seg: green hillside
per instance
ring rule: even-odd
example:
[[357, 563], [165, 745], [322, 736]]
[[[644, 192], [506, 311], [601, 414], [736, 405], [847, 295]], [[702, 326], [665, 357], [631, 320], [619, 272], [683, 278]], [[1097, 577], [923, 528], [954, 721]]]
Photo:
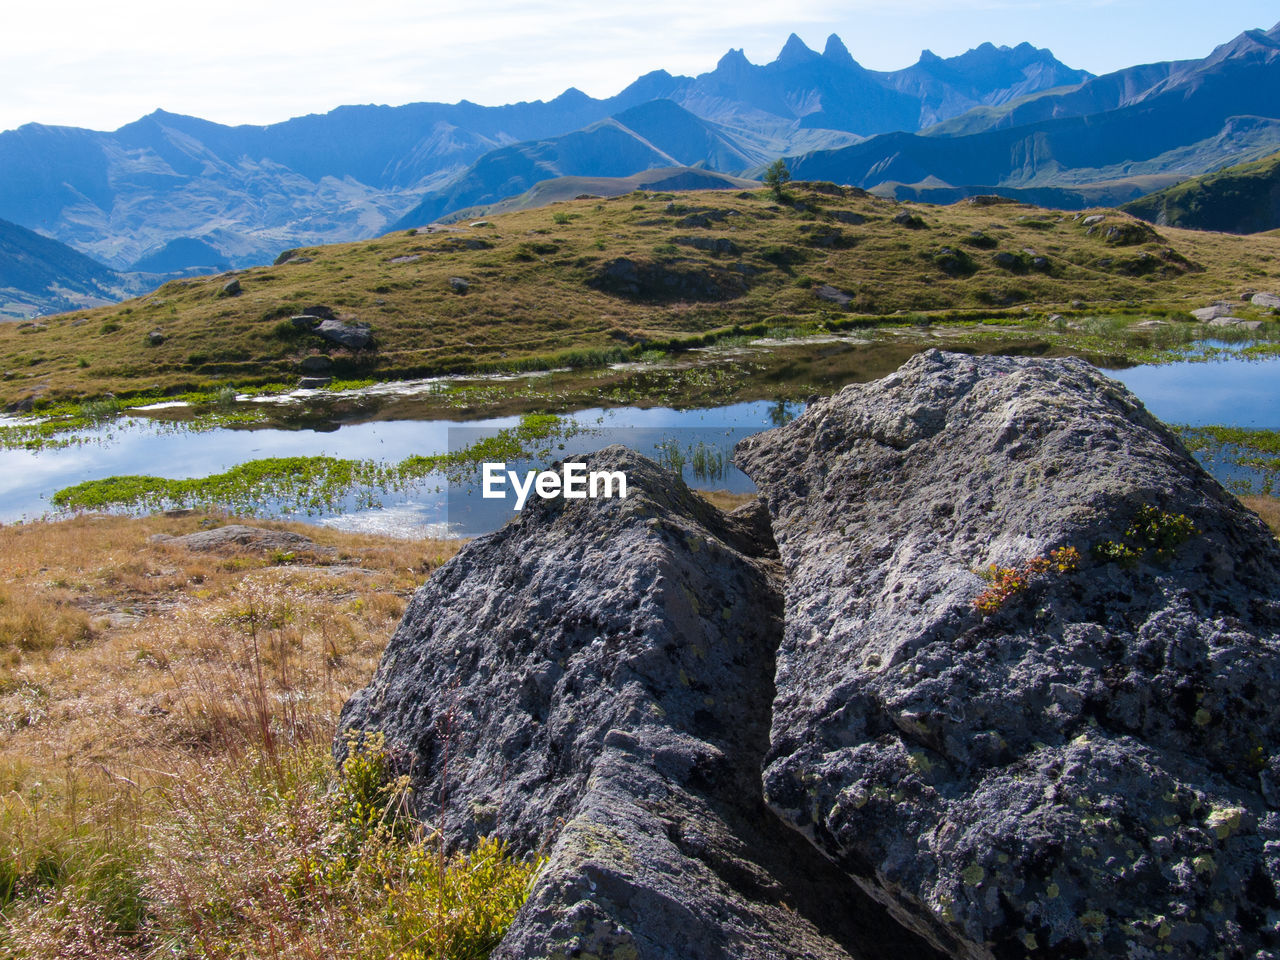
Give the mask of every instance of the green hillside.
[[1241, 234], [1259, 233], [1280, 228], [1280, 152], [1260, 160], [1229, 167], [1214, 173], [1192, 178], [1124, 205], [1122, 209], [1154, 224]]
[[124, 294], [128, 281], [111, 269], [64, 244], [40, 235], [17, 224], [0, 219], [0, 322], [28, 317], [41, 312], [53, 312], [114, 301]]
[[[943, 208], [902, 204], [830, 185], [796, 183], [787, 202], [778, 203], [764, 191], [639, 192], [608, 199], [576, 200], [434, 232], [401, 232], [371, 241], [292, 250], [274, 266], [170, 282], [145, 298], [48, 319], [38, 326], [0, 325], [0, 403], [36, 394], [59, 397], [162, 392], [230, 384], [290, 383], [317, 365], [338, 378], [392, 379], [438, 373], [596, 365], [683, 342], [806, 322], [874, 323], [900, 312], [986, 317], [1058, 312], [1118, 312], [1136, 307], [1184, 311], [1243, 289], [1280, 289], [1280, 239], [1157, 229], [1115, 211], [1067, 213], [977, 198]], [[364, 349], [338, 348], [290, 317], [331, 313], [336, 319], [370, 324], [373, 343]]]

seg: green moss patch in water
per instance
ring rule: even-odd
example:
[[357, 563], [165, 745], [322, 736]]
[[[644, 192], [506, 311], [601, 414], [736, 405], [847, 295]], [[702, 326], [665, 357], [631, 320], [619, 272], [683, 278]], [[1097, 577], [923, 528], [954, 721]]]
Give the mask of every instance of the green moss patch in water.
[[577, 432], [577, 425], [556, 415], [528, 414], [517, 425], [480, 440], [461, 451], [425, 456], [416, 454], [396, 463], [317, 456], [263, 458], [237, 465], [224, 472], [200, 478], [174, 479], [144, 475], [124, 475], [89, 481], [59, 490], [51, 499], [54, 506], [64, 511], [121, 509], [155, 510], [173, 507], [220, 507], [251, 512], [271, 508], [314, 514], [336, 508], [346, 497], [355, 495], [360, 508], [377, 507], [379, 494], [400, 489], [433, 473], [448, 474], [485, 461], [510, 460], [549, 455], [552, 444]]

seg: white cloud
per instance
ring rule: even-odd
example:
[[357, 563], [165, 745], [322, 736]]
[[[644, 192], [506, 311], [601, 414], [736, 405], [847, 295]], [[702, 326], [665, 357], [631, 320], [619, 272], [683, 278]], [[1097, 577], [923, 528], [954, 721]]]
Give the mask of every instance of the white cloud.
[[486, 104], [552, 97], [571, 85], [597, 96], [609, 96], [649, 69], [692, 74], [709, 71], [727, 48], [742, 47], [753, 62], [768, 62], [792, 30], [819, 49], [830, 31], [840, 33], [857, 59], [876, 70], [906, 66], [924, 46], [947, 56], [987, 39], [1000, 43], [1032, 42], [1050, 46], [1067, 62], [1096, 70], [1162, 57], [1202, 55], [1214, 44], [1249, 26], [1268, 26], [1268, 5], [1257, 0], [1234, 0], [1208, 8], [1191, 0], [949, 0], [793, 0], [787, 4], [714, 0], [655, 0], [628, 7], [591, 0], [481, 0], [449, 4], [386, 0], [376, 4], [318, 0], [298, 5], [231, 0], [200, 8], [152, 0], [123, 0], [115, 4], [71, 0], [56, 4], [11, 4], [5, 15], [5, 53], [0, 56], [0, 130], [31, 120], [111, 129], [159, 107], [225, 122], [270, 122], [347, 103], [469, 99]]

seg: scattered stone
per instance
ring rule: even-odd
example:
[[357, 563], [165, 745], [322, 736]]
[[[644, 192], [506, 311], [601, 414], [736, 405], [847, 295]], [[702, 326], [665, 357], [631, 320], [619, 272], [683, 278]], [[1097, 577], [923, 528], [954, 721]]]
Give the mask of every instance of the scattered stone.
[[1077, 299], [1070, 302], [1071, 309], [1076, 310], [1084, 310], [1087, 306], [1087, 302]]
[[329, 371], [332, 367], [332, 360], [327, 356], [320, 354], [312, 354], [303, 357], [299, 364], [300, 369], [304, 372], [309, 373], [323, 373]]
[[373, 339], [370, 324], [357, 321], [349, 322], [329, 318], [323, 320], [313, 329], [316, 333], [328, 340], [350, 349], [362, 349], [369, 346]]
[[33, 322], [29, 321], [19, 323], [17, 327], [20, 333], [28, 334], [46, 331], [48, 328], [47, 324], [39, 322]]
[[297, 386], [298, 389], [322, 389], [328, 387], [333, 381], [332, 377], [324, 376], [326, 377], [304, 377], [299, 379]]
[[288, 262], [293, 258], [297, 251], [294, 249], [288, 249], [281, 252], [273, 262], [274, 266], [282, 265]]
[[412, 254], [393, 257], [388, 260], [388, 263], [395, 264], [402, 264], [414, 262], [421, 259], [421, 254]]
[[627, 500], [531, 501], [516, 521], [467, 545], [416, 592], [371, 681], [341, 711], [341, 731], [379, 730], [412, 778], [414, 813], [456, 843], [493, 832], [509, 840], [518, 855], [546, 849], [550, 857], [493, 960], [535, 957], [690, 958], [768, 957], [780, 960], [935, 956], [894, 924], [797, 833], [782, 825], [763, 804], [758, 774], [765, 750], [781, 599], [765, 518], [757, 504], [726, 517], [690, 491], [677, 476], [618, 446], [587, 457], [588, 470], [625, 470], [632, 488]]
[[1253, 305], [1274, 311], [1280, 311], [1280, 296], [1272, 293], [1261, 292], [1253, 295], [1250, 301]]
[[461, 294], [467, 293], [470, 287], [470, 282], [464, 278], [460, 277], [450, 277], [448, 281], [451, 289], [454, 293]]
[[290, 317], [290, 321], [297, 329], [310, 331], [315, 329], [323, 319], [319, 317], [305, 314]]
[[969, 205], [982, 207], [1000, 205], [1017, 204], [1021, 202], [1015, 199], [996, 195], [976, 195], [966, 198]]
[[[1163, 242], [1163, 238], [1148, 224], [1142, 221], [1126, 220], [1108, 226], [1103, 234], [1105, 240], [1108, 244], [1116, 246], [1126, 246], [1157, 242]], [[1091, 227], [1089, 232], [1094, 232]]]
[[1095, 214], [1084, 218], [1081, 222], [1083, 226], [1090, 227], [1100, 224], [1105, 220], [1105, 215]]
[[1260, 329], [1263, 325], [1262, 321], [1252, 320], [1240, 320], [1237, 324], [1238, 328], [1254, 331]]
[[1170, 325], [1166, 321], [1155, 319], [1148, 319], [1150, 320], [1141, 321], [1135, 324], [1135, 328], [1142, 329], [1154, 329]]
[[296, 533], [238, 524], [232, 524], [176, 537], [160, 534], [152, 536], [150, 541], [200, 551], [249, 550], [262, 552], [275, 550], [286, 551], [305, 551], [310, 553], [327, 555], [335, 553], [335, 548], [317, 544], [308, 537]]
[[1218, 316], [1208, 322], [1208, 326], [1215, 327], [1234, 327], [1241, 324], [1242, 319], [1230, 316]]
[[147, 338], [148, 344], [152, 346], [159, 346], [165, 342], [165, 335], [160, 331], [154, 330], [148, 333]]
[[899, 212], [892, 218], [892, 222], [910, 229], [922, 229], [927, 227], [926, 222], [919, 216], [908, 211], [904, 210]]
[[1226, 301], [1217, 301], [1208, 306], [1190, 311], [1192, 316], [1200, 322], [1207, 322], [1220, 317], [1230, 316], [1236, 305]]
[[842, 309], [849, 309], [854, 297], [829, 284], [822, 284], [814, 289], [815, 296], [824, 301], [834, 304]]
[[220, 295], [226, 297], [232, 297], [239, 296], [242, 292], [242, 288], [241, 281], [237, 278], [233, 278], [224, 284], [221, 289]]
[[[487, 220], [479, 220], [470, 223], [469, 226], [473, 228], [483, 228], [492, 226], [491, 222]], [[591, 197], [579, 197], [579, 199], [591, 199]]]
[[[785, 569], [786, 627], [778, 658], [771, 744], [763, 776], [769, 805], [913, 929], [954, 957], [1267, 956], [1280, 876], [1280, 759], [1280, 546], [1267, 528], [1212, 479], [1130, 392], [1082, 361], [958, 356], [928, 350], [886, 378], [814, 403], [793, 424], [739, 443], [735, 462], [756, 481], [770, 509]], [[973, 573], [994, 564], [1014, 570], [1065, 546], [1079, 550], [1078, 569], [1033, 576], [985, 617], [974, 602], [994, 585]], [[1167, 520], [1145, 541], [1130, 531], [1150, 507]], [[1132, 562], [1110, 562], [1092, 548], [1136, 542]], [[1169, 534], [1183, 515], [1195, 530], [1184, 542]]]

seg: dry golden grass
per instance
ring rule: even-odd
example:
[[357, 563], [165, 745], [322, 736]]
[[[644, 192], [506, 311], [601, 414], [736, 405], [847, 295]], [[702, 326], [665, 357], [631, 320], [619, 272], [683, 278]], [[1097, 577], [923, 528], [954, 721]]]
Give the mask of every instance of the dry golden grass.
[[[213, 907], [164, 899], [170, 895], [208, 899], [220, 887], [254, 913], [217, 942], [251, 944], [212, 955], [325, 957], [352, 930], [333, 915], [319, 924], [342, 927], [288, 938], [288, 925], [313, 927], [313, 914], [272, 913], [282, 866], [300, 857], [296, 845], [320, 838], [332, 763], [328, 755], [339, 707], [369, 677], [413, 589], [458, 549], [456, 542], [399, 540], [265, 521], [260, 525], [305, 532], [333, 554], [295, 552], [286, 565], [255, 551], [203, 553], [151, 540], [153, 534], [185, 534], [223, 520], [196, 514], [179, 517], [82, 516], [64, 521], [0, 526], [0, 908], [0, 952], [23, 957], [139, 957], [159, 952], [174, 922], [188, 939]], [[169, 871], [162, 847], [204, 861], [220, 845], [227, 859], [224, 872]], [[254, 824], [287, 838], [232, 836]], [[190, 942], [165, 954], [209, 954]]]
[[756, 493], [737, 493], [721, 490], [713, 491], [696, 491], [718, 509], [724, 512], [730, 512], [756, 499]]
[[1258, 514], [1277, 536], [1280, 537], [1280, 499], [1273, 496], [1246, 496], [1240, 498], [1242, 503], [1251, 510]]
[[[154, 533], [181, 535], [211, 522], [205, 516], [129, 518], [90, 515], [64, 521], [0, 527], [0, 763], [9, 768], [91, 770], [134, 779], [235, 739], [261, 720], [255, 713], [259, 696], [286, 703], [305, 722], [329, 726], [346, 697], [367, 679], [403, 610], [406, 595], [457, 548], [452, 542], [395, 540], [292, 525], [338, 551], [333, 557], [297, 555], [286, 566], [261, 553], [200, 553], [149, 540]], [[10, 776], [11, 789], [30, 778]]]

